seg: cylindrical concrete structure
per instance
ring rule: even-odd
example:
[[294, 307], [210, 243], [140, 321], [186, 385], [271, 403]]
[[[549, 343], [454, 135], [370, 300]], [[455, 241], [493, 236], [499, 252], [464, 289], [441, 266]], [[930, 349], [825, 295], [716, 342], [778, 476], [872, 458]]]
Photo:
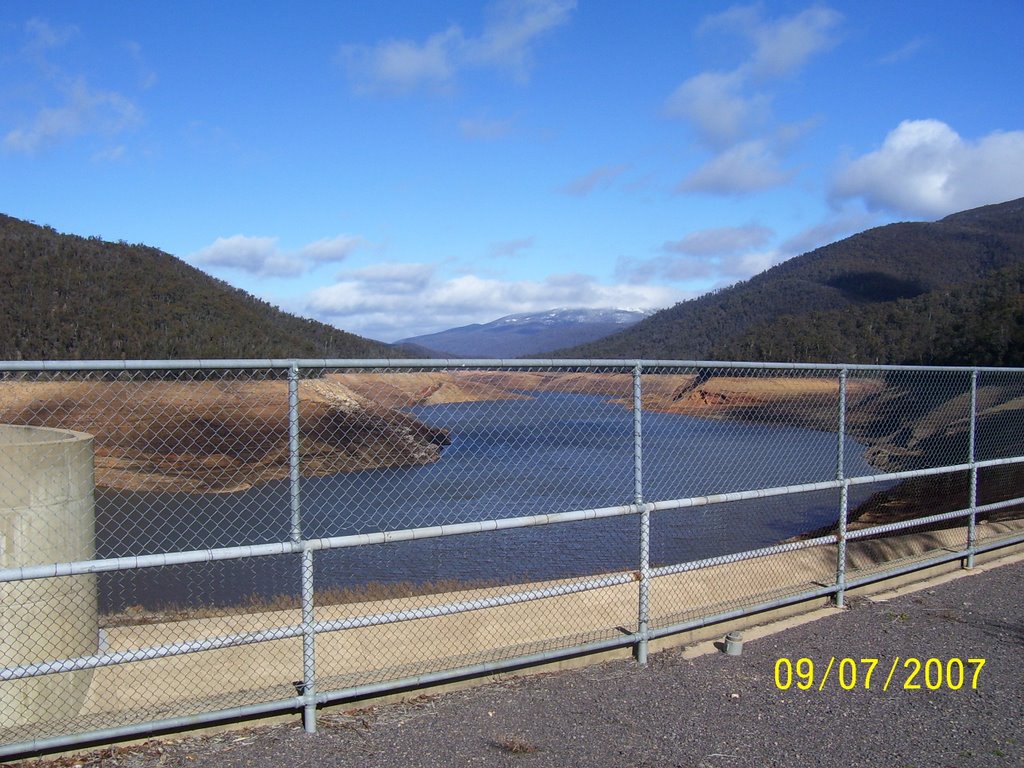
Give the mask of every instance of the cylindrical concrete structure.
[[[84, 433], [39, 427], [0, 425], [0, 567], [7, 568], [91, 559], [94, 555], [93, 460], [93, 436]], [[95, 575], [0, 583], [0, 667], [8, 668], [92, 654], [97, 651], [98, 623]], [[0, 683], [0, 728], [76, 716], [85, 698], [93, 674], [89, 671], [53, 674]]]

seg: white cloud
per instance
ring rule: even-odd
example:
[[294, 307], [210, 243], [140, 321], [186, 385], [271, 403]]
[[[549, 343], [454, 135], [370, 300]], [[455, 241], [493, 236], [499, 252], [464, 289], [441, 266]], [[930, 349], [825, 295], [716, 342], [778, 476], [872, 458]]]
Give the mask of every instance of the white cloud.
[[71, 25], [59, 28], [51, 25], [48, 21], [38, 18], [33, 18], [26, 21], [25, 28], [28, 39], [25, 49], [33, 53], [60, 47], [79, 34], [78, 27]]
[[834, 29], [841, 23], [842, 14], [823, 6], [815, 6], [791, 16], [766, 20], [761, 4], [735, 7], [706, 18], [698, 28], [698, 35], [718, 32], [745, 37], [750, 47], [749, 53], [732, 70], [703, 72], [688, 78], [678, 86], [665, 102], [666, 114], [688, 121], [702, 145], [713, 153], [712, 159], [677, 185], [677, 192], [709, 192], [719, 194], [736, 194], [765, 189], [787, 182], [793, 174], [782, 169], [782, 157], [790, 145], [814, 123], [810, 121], [787, 125], [777, 125], [770, 110], [775, 96], [773, 83], [797, 73], [813, 56], [835, 45]]
[[30, 123], [10, 130], [4, 135], [3, 144], [6, 150], [30, 154], [63, 140], [87, 134], [116, 135], [142, 123], [141, 113], [132, 101], [117, 92], [92, 89], [81, 77], [69, 83], [60, 90], [63, 102], [60, 106], [40, 109]]
[[882, 56], [878, 59], [878, 63], [884, 65], [891, 65], [910, 58], [917, 54], [926, 44], [926, 40], [922, 38], [915, 38], [899, 48], [888, 53]]
[[435, 267], [429, 264], [409, 263], [383, 263], [373, 265], [357, 270], [346, 271], [338, 275], [339, 285], [351, 285], [360, 290], [364, 289], [373, 294], [385, 293], [389, 295], [398, 295], [405, 296], [425, 290], [429, 285], [435, 274]]
[[666, 243], [662, 248], [667, 252], [695, 256], [703, 256], [733, 254], [764, 247], [774, 235], [773, 230], [763, 225], [749, 224], [741, 227], [727, 227], [707, 229], [690, 233], [679, 240]]
[[443, 32], [433, 35], [421, 44], [406, 40], [389, 40], [372, 47], [364, 46], [343, 46], [339, 53], [340, 60], [346, 68], [355, 88], [360, 91], [377, 91], [406, 92], [421, 87], [440, 89], [447, 85], [454, 76], [456, 69], [454, 61], [458, 50], [463, 44], [462, 31], [457, 27], [451, 27]]
[[689, 233], [678, 240], [665, 242], [660, 249], [662, 253], [652, 258], [620, 258], [616, 269], [617, 277], [633, 284], [645, 284], [653, 281], [695, 284], [700, 288], [694, 292], [702, 293], [711, 288], [733, 283], [737, 280], [748, 278], [772, 266], [784, 257], [780, 250], [768, 247], [775, 234], [773, 229], [754, 223], [741, 226], [710, 228]]
[[290, 277], [298, 276], [308, 270], [311, 264], [337, 262], [344, 259], [364, 241], [356, 236], [344, 235], [318, 240], [292, 252], [281, 249], [276, 237], [247, 236], [239, 234], [228, 237], [219, 237], [211, 244], [190, 255], [188, 259], [199, 266], [235, 269], [261, 276]]
[[509, 135], [513, 128], [513, 120], [494, 120], [483, 118], [466, 118], [459, 121], [459, 132], [466, 138], [478, 140], [493, 140], [503, 138]]
[[705, 19], [697, 31], [702, 34], [720, 30], [742, 34], [753, 44], [753, 52], [742, 68], [743, 73], [759, 77], [781, 77], [791, 74], [801, 68], [813, 54], [831, 47], [835, 42], [832, 31], [842, 20], [842, 14], [824, 6], [815, 6], [793, 16], [770, 20], [763, 19], [763, 7], [759, 4], [738, 6]]
[[342, 261], [361, 245], [364, 241], [360, 237], [348, 235], [339, 235], [332, 238], [324, 238], [311, 243], [305, 246], [300, 250], [299, 255], [304, 258], [319, 262], [335, 262]]
[[881, 147], [849, 162], [836, 175], [831, 192], [832, 199], [838, 200], [861, 198], [869, 209], [936, 217], [961, 210], [1024, 196], [1024, 131], [994, 132], [976, 141], [966, 140], [941, 120], [905, 120], [885, 137]]
[[124, 46], [131, 57], [136, 67], [139, 86], [141, 90], [148, 90], [154, 87], [158, 81], [158, 76], [145, 62], [142, 51], [142, 46], [138, 43], [134, 41], [128, 41]]
[[210, 245], [192, 254], [189, 258], [198, 265], [230, 268], [266, 276], [292, 276], [300, 274], [303, 268], [301, 261], [280, 251], [277, 238], [236, 235], [224, 238], [220, 236]]
[[685, 119], [691, 122], [703, 142], [713, 147], [727, 146], [748, 134], [767, 117], [769, 98], [764, 94], [745, 95], [741, 93], [745, 81], [739, 72], [705, 72], [690, 78], [682, 83], [667, 100], [665, 107], [668, 114]]
[[429, 37], [422, 43], [409, 40], [389, 40], [373, 45], [344, 45], [339, 49], [338, 60], [346, 70], [355, 90], [363, 92], [405, 93], [421, 88], [443, 92], [451, 87], [460, 71], [467, 68], [495, 68], [507, 71], [519, 82], [527, 80], [531, 66], [533, 46], [542, 35], [566, 23], [575, 7], [575, 0], [521, 0], [517, 2], [502, 2], [492, 7], [490, 21], [478, 36], [467, 36], [459, 26], [453, 25]]
[[535, 243], [535, 237], [530, 237], [517, 239], [495, 243], [491, 248], [491, 255], [498, 258], [507, 257], [516, 257], [523, 251], [533, 247]]
[[93, 154], [92, 160], [101, 163], [113, 163], [123, 161], [128, 151], [124, 145], [116, 145], [99, 151]]
[[618, 279], [638, 284], [654, 281], [669, 281], [700, 286], [699, 293], [752, 277], [786, 260], [883, 222], [879, 216], [855, 209], [833, 211], [822, 222], [789, 237], [776, 247], [769, 246], [776, 233], [771, 229], [754, 223], [742, 226], [714, 228], [693, 232], [678, 240], [664, 243], [658, 256], [646, 259], [620, 258], [616, 272]]
[[755, 43], [755, 52], [749, 65], [755, 75], [763, 77], [780, 77], [788, 75], [800, 69], [812, 55], [832, 47], [836, 43], [831, 31], [842, 21], [842, 15], [826, 7], [816, 6], [791, 17], [769, 22], [763, 22], [750, 27], [748, 31]]
[[629, 166], [623, 165], [606, 165], [597, 168], [587, 174], [573, 180], [561, 187], [560, 191], [573, 196], [584, 197], [598, 189], [606, 187], [627, 170]]
[[882, 223], [881, 219], [876, 215], [856, 210], [840, 211], [828, 217], [823, 221], [788, 238], [780, 244], [780, 251], [788, 258], [802, 254]]
[[773, 249], [764, 251], [757, 251], [743, 254], [730, 261], [728, 274], [735, 275], [740, 279], [745, 279], [760, 273], [785, 260], [786, 255], [778, 250]]
[[[133, 101], [121, 93], [91, 86], [85, 77], [69, 74], [51, 60], [51, 55], [79, 34], [78, 28], [73, 26], [55, 27], [45, 20], [34, 18], [25, 23], [24, 31], [26, 42], [17, 57], [29, 62], [38, 74], [30, 79], [31, 87], [24, 90], [39, 99], [22, 108], [7, 110], [11, 125], [2, 136], [0, 144], [5, 151], [32, 154], [59, 143], [84, 136], [114, 137], [140, 125], [143, 120], [141, 111]], [[94, 151], [94, 159], [107, 159], [118, 150]]]
[[473, 65], [490, 65], [508, 70], [516, 80], [521, 82], [527, 79], [532, 59], [532, 43], [544, 34], [568, 22], [570, 16], [576, 5], [575, 0], [506, 0], [493, 6], [490, 11], [490, 20], [480, 37], [467, 40], [464, 54], [466, 63]]
[[778, 186], [788, 181], [794, 172], [782, 170], [779, 159], [767, 142], [758, 139], [733, 146], [719, 154], [683, 180], [675, 189], [676, 193], [703, 192], [727, 195], [748, 193]]
[[[625, 306], [643, 308], [663, 308], [685, 297], [682, 292], [665, 286], [629, 285], [604, 285], [585, 275], [573, 274], [551, 275], [541, 280], [504, 281], [469, 275], [440, 279], [429, 265], [390, 264], [343, 274], [339, 283], [315, 290], [309, 294], [306, 309], [309, 313], [336, 323], [350, 331], [375, 338], [393, 340], [473, 323], [487, 322], [508, 314], [549, 309], [555, 307], [594, 307]], [[404, 276], [415, 276], [400, 290], [393, 281]]]
[[692, 295], [699, 295], [713, 288], [725, 286], [750, 277], [767, 269], [783, 259], [783, 254], [775, 249], [745, 251], [711, 256], [680, 255], [668, 253], [647, 259], [620, 259], [616, 269], [617, 277], [634, 285], [642, 285], [654, 282], [671, 282], [695, 285]]

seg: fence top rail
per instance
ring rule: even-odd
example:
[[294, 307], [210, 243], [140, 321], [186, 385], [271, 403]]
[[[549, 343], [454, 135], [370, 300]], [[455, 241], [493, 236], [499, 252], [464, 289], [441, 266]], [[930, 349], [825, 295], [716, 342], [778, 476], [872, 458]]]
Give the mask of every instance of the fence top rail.
[[973, 372], [1024, 373], [1024, 368], [1009, 368], [974, 366], [917, 366], [832, 363], [807, 363], [634, 359], [465, 359], [458, 358], [418, 359], [383, 358], [379, 359], [309, 359], [255, 358], [251, 359], [102, 360], [68, 360], [0, 361], [0, 373], [15, 372], [112, 372], [189, 370], [304, 369], [395, 369], [418, 368], [451, 369], [513, 369], [536, 368], [623, 370], [648, 369], [689, 369], [698, 368], [797, 371], [866, 371]]

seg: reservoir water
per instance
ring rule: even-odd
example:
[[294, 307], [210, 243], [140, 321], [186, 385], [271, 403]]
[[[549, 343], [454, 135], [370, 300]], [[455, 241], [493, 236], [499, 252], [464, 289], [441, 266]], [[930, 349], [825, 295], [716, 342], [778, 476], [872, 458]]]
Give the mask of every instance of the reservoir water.
[[[420, 420], [448, 430], [452, 439], [439, 462], [423, 466], [365, 471], [301, 480], [302, 534], [309, 538], [531, 515], [628, 504], [634, 499], [634, 450], [632, 413], [598, 395], [540, 394], [529, 399], [437, 405], [410, 409]], [[603, 573], [637, 567], [638, 517], [617, 518], [316, 553], [316, 588], [445, 581], [503, 583]], [[644, 500], [651, 501], [835, 479], [837, 463], [837, 435], [783, 425], [761, 425], [643, 412], [642, 488]], [[287, 541], [291, 516], [287, 482], [281, 481], [230, 494], [197, 494], [101, 492], [97, 500], [97, 557], [107, 557]], [[656, 513], [652, 520], [651, 558], [656, 566], [763, 547], [836, 522], [838, 490]], [[232, 604], [299, 593], [299, 557], [279, 556], [100, 575], [100, 611], [113, 612], [136, 604], [151, 609]], [[846, 476], [875, 474], [863, 458], [864, 447], [847, 438], [844, 461]], [[866, 488], [850, 495], [853, 506], [872, 492]]]

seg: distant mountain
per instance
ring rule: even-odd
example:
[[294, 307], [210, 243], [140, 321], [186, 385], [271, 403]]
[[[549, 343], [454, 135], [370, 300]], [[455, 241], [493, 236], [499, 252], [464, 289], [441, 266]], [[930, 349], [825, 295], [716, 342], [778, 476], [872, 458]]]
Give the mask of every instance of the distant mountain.
[[668, 308], [621, 332], [598, 341], [557, 351], [561, 357], [795, 361], [822, 362], [1008, 364], [1024, 355], [1017, 342], [1024, 340], [1024, 294], [1021, 290], [1024, 261], [1024, 198], [950, 215], [937, 222], [897, 223], [869, 230], [786, 261], [747, 281]]
[[155, 248], [58, 233], [54, 230], [0, 214], [0, 359], [132, 359], [318, 357], [355, 358], [404, 356], [390, 346], [350, 334], [324, 324], [290, 315]]
[[648, 316], [650, 312], [620, 309], [576, 309], [559, 308], [541, 312], [509, 315], [485, 324], [474, 324], [401, 340], [395, 344], [408, 350], [407, 344], [426, 348], [444, 356], [487, 358], [519, 358], [539, 354], [552, 349], [593, 341], [626, 328]]

